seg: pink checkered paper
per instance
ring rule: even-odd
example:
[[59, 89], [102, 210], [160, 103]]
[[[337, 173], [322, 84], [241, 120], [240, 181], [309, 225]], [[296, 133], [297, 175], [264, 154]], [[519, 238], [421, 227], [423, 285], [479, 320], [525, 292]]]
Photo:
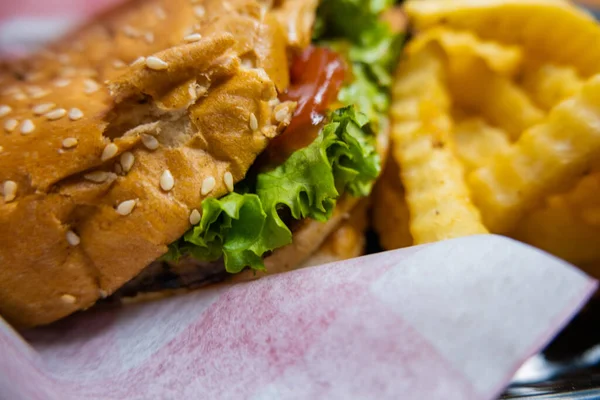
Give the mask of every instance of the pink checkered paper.
[[222, 285], [165, 300], [79, 314], [50, 327], [24, 332], [24, 339], [0, 322], [0, 398], [13, 400], [140, 399], [437, 399], [484, 400], [497, 398], [524, 360], [541, 349], [564, 326], [595, 289], [596, 282], [570, 265], [522, 244], [497, 236], [476, 236], [390, 252], [293, 272], [233, 286]]

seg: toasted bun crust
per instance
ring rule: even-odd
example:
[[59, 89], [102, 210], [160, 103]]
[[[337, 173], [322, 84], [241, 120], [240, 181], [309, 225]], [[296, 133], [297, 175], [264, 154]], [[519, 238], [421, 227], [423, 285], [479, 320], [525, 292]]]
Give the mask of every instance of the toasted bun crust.
[[[100, 298], [111, 294], [167, 250], [167, 246], [190, 228], [189, 215], [205, 198], [226, 195], [225, 174], [231, 173], [235, 182], [241, 180], [256, 157], [285, 126], [294, 110], [294, 104], [277, 104], [277, 92], [288, 87], [287, 50], [302, 43], [305, 27], [285, 32], [278, 21], [285, 18], [294, 1], [278, 2], [278, 10], [271, 10], [271, 1], [239, 0], [143, 0], [136, 0], [108, 13], [43, 52], [25, 60], [7, 65], [0, 72], [0, 258], [0, 314], [18, 328], [46, 324], [94, 304]], [[287, 109], [285, 121], [275, 119], [276, 110]], [[170, 187], [168, 171], [175, 184]], [[251, 122], [253, 113], [259, 126]]]
[[366, 251], [366, 238], [365, 234], [368, 226], [368, 207], [369, 203], [368, 199], [363, 199], [359, 203], [350, 213], [313, 254], [297, 268], [303, 268], [321, 265], [334, 262], [341, 261], [363, 256]]

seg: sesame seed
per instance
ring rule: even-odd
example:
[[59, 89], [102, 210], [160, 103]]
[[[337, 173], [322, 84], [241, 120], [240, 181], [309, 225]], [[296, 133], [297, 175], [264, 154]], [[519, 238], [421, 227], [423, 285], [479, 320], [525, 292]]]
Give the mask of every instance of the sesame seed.
[[136, 29], [131, 26], [127, 25], [125, 26], [124, 26], [122, 30], [125, 35], [131, 38], [135, 38], [139, 36], [140, 36], [140, 32]]
[[66, 303], [71, 304], [75, 304], [77, 299], [76, 298], [75, 296], [69, 294], [65, 294], [61, 296], [61, 300]]
[[197, 97], [200, 97], [204, 95], [208, 92], [208, 88], [207, 87], [202, 85], [196, 84], [195, 88]]
[[195, 85], [196, 84], [192, 83], [188, 86], [188, 93], [191, 98], [196, 98], [197, 96]]
[[159, 143], [157, 139], [153, 136], [148, 134], [142, 134], [141, 136], [141, 140], [143, 144], [147, 149], [151, 150], [155, 150], [159, 147]]
[[12, 201], [16, 198], [17, 192], [17, 187], [18, 187], [16, 182], [10, 180], [6, 180], [8, 181], [5, 181], [3, 187], [4, 200], [7, 204], [8, 203]]
[[97, 183], [102, 183], [108, 180], [109, 176], [110, 176], [108, 172], [100, 171], [95, 171], [84, 175], [84, 179]]
[[120, 69], [126, 67], [126, 63], [121, 60], [115, 60], [112, 62], [112, 66], [116, 69]]
[[282, 106], [284, 107], [280, 107], [278, 110], [274, 110], [276, 111], [275, 115], [275, 119], [279, 122], [284, 122], [289, 115], [289, 110], [287, 106]]
[[203, 6], [199, 5], [198, 6], [194, 6], [194, 13], [198, 18], [202, 18], [205, 16], [206, 12], [205, 8]]
[[68, 114], [70, 120], [75, 121], [81, 119], [84, 115], [82, 111], [80, 109], [76, 108], [71, 108]]
[[21, 125], [21, 129], [20, 127], [21, 134], [26, 135], [31, 133], [35, 130], [35, 126], [33, 122], [30, 119], [25, 119]]
[[258, 121], [254, 113], [250, 113], [249, 120], [249, 125], [252, 131], [254, 131], [258, 130]]
[[99, 88], [99, 87], [98, 83], [93, 80], [89, 79], [86, 79], [84, 82], [84, 91], [86, 94], [90, 94], [96, 92]]
[[273, 99], [268, 102], [268, 104], [270, 107], [274, 107], [280, 104], [280, 101], [277, 97]]
[[72, 246], [76, 246], [80, 244], [80, 238], [76, 233], [71, 230], [69, 230], [66, 234], [66, 238], [68, 243]]
[[25, 90], [27, 93], [27, 94], [31, 96], [36, 93], [43, 90], [38, 86], [29, 86], [25, 88]]
[[11, 132], [15, 130], [18, 125], [18, 121], [15, 119], [7, 119], [4, 124], [4, 128], [7, 132]]
[[129, 200], [121, 202], [116, 209], [117, 213], [123, 216], [126, 216], [131, 214], [136, 205], [137, 201], [135, 200]]
[[161, 59], [155, 56], [151, 56], [146, 58], [146, 66], [151, 69], [156, 70], [163, 70], [168, 68], [168, 63]]
[[211, 192], [212, 192], [216, 185], [216, 181], [214, 177], [210, 176], [210, 177], [205, 178], [202, 184], [201, 191], [201, 195], [205, 196]]
[[118, 152], [118, 147], [115, 143], [110, 143], [105, 147], [101, 156], [101, 160], [104, 161], [110, 159], [115, 156]]
[[140, 56], [142, 57], [139, 57], [130, 64], [131, 66], [135, 66], [140, 65], [145, 63], [146, 58], [144, 56]]
[[147, 32], [144, 34], [144, 38], [145, 40], [148, 44], [152, 44], [154, 41], [154, 34], [151, 32]]
[[170, 171], [169, 170], [165, 170], [162, 174], [160, 178], [160, 187], [165, 191], [169, 191], [173, 189], [175, 182], [173, 177]]
[[6, 105], [0, 105], [0, 118], [1, 118], [9, 114], [12, 110], [12, 109], [10, 106]]
[[67, 114], [67, 111], [65, 109], [61, 108], [60, 108], [49, 112], [44, 115], [48, 120], [57, 120], [63, 117]]
[[130, 152], [126, 152], [122, 154], [120, 158], [120, 162], [122, 166], [124, 172], [129, 172], [131, 169], [134, 163], [135, 159], [134, 155]]
[[163, 20], [166, 19], [166, 14], [164, 10], [164, 9], [159, 6], [158, 5], [155, 9], [155, 12], [158, 18]]
[[184, 40], [189, 43], [198, 41], [202, 39], [202, 35], [198, 33], [194, 33], [184, 37]]
[[46, 96], [51, 93], [50, 90], [46, 90], [39, 88], [38, 89], [40, 90], [32, 90], [30, 94], [31, 98], [34, 99], [38, 99], [42, 97]]
[[78, 139], [71, 137], [67, 138], [65, 138], [62, 142], [62, 146], [65, 148], [72, 148], [77, 146], [78, 144]]
[[23, 92], [19, 92], [15, 94], [14, 94], [13, 98], [18, 101], [23, 101], [27, 99], [27, 97]]
[[231, 172], [227, 171], [224, 175], [224, 182], [229, 192], [233, 192], [234, 190], [234, 183], [233, 176]]
[[254, 70], [258, 75], [261, 79], [265, 80], [269, 80], [270, 79], [269, 76], [264, 69], [265, 68], [255, 68]]
[[189, 223], [190, 221], [191, 225], [197, 225], [201, 220], [201, 216], [200, 212], [196, 209], [193, 209], [190, 214], [189, 219]]
[[242, 67], [246, 69], [253, 69], [255, 66], [253, 61], [249, 59], [246, 59], [242, 60]]
[[115, 163], [114, 168], [115, 173], [119, 175], [121, 175], [123, 173], [123, 169], [120, 163]]
[[69, 79], [58, 79], [54, 81], [54, 85], [57, 87], [64, 87], [68, 86], [71, 82], [71, 80]]
[[104, 290], [100, 289], [99, 290], [98, 292], [101, 298], [104, 298], [108, 297], [108, 293]]
[[52, 110], [56, 105], [55, 103], [43, 103], [33, 107], [32, 110], [35, 115], [42, 115]]

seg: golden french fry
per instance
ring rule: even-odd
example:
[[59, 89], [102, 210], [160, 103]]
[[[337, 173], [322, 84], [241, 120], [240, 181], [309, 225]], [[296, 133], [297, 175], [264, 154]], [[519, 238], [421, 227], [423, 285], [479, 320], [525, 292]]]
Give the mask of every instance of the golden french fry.
[[569, 207], [573, 213], [587, 225], [600, 227], [600, 172], [594, 172], [585, 176], [579, 181], [575, 187], [568, 192], [560, 195], [552, 196], [547, 200], [550, 206], [560, 207], [561, 206]]
[[524, 133], [519, 140], [508, 153], [497, 156], [490, 164], [472, 172], [468, 177], [475, 204], [480, 208], [486, 225], [492, 232], [503, 233], [512, 230], [523, 214], [549, 195], [565, 189], [587, 170], [600, 154], [600, 74], [586, 82], [578, 94], [555, 107], [550, 113], [547, 120]]
[[496, 155], [505, 153], [509, 151], [511, 146], [507, 133], [498, 128], [489, 125], [481, 118], [470, 118], [456, 123], [454, 129], [454, 140], [457, 154], [462, 162], [467, 173], [473, 170], [483, 166], [495, 157]]
[[524, 91], [509, 79], [493, 72], [481, 59], [471, 57], [469, 58], [454, 58], [449, 60], [448, 82], [454, 100], [457, 106], [474, 112], [482, 116], [493, 124], [504, 130], [515, 140], [528, 128], [542, 121], [545, 115], [531, 100]]
[[531, 213], [521, 222], [512, 236], [517, 239], [546, 251], [577, 265], [584, 265], [600, 259], [600, 226], [592, 226], [587, 224], [579, 218], [575, 209], [569, 207], [564, 204], [552, 204]]
[[592, 270], [591, 266], [600, 260], [600, 222], [598, 218], [600, 210], [600, 172], [593, 172], [580, 179], [576, 186], [567, 192], [549, 197], [541, 209], [535, 210], [521, 221], [512, 236], [517, 239], [533, 245], [584, 268], [588, 272]]
[[[392, 154], [400, 166], [402, 181], [406, 190], [406, 198], [411, 218], [410, 230], [415, 244], [419, 244], [457, 237], [478, 234], [488, 232], [483, 225], [478, 211], [471, 202], [469, 192], [465, 182], [463, 169], [452, 148], [451, 135], [451, 121], [449, 115], [450, 103], [444, 81], [444, 71], [443, 58], [438, 47], [430, 45], [410, 54], [407, 60], [400, 64], [393, 89], [392, 130]], [[410, 112], [403, 110], [401, 106], [410, 104]]]
[[449, 59], [478, 58], [484, 61], [491, 71], [504, 76], [513, 76], [521, 66], [523, 59], [523, 52], [518, 46], [510, 45], [504, 45], [497, 42], [480, 40], [473, 33], [466, 31], [457, 31], [451, 30], [445, 27], [435, 27], [417, 36], [411, 44], [409, 51], [417, 51], [432, 42], [438, 43], [447, 55]]
[[536, 63], [525, 70], [522, 82], [523, 87], [535, 102], [546, 110], [549, 110], [564, 100], [576, 94], [581, 88], [583, 81], [574, 68], [567, 66], [560, 66], [552, 64], [547, 64], [539, 65]]
[[407, 247], [413, 245], [413, 239], [411, 235], [409, 226], [410, 216], [405, 196], [405, 191], [400, 178], [400, 171], [394, 159], [389, 158], [383, 173], [376, 185], [373, 194], [373, 228], [378, 234], [380, 243], [384, 249], [390, 250]]
[[528, 55], [549, 62], [574, 66], [583, 77], [589, 77], [600, 72], [600, 45], [600, 30], [594, 17], [566, 1], [558, 0], [443, 0], [409, 0], [406, 5], [406, 10], [417, 30], [422, 30], [442, 25], [455, 29], [471, 31], [483, 39], [499, 41], [503, 43], [520, 45]]

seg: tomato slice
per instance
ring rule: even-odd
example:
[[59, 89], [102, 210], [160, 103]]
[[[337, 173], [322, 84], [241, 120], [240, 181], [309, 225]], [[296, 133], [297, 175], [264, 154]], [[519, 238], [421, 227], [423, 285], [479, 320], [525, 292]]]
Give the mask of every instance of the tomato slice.
[[315, 140], [324, 122], [326, 113], [330, 105], [335, 102], [346, 77], [346, 66], [342, 57], [337, 53], [327, 48], [310, 46], [293, 60], [290, 77], [291, 84], [287, 92], [280, 96], [280, 101], [297, 101], [297, 107], [290, 124], [281, 135], [273, 139], [265, 153], [270, 165], [279, 164], [297, 150], [306, 147]]

